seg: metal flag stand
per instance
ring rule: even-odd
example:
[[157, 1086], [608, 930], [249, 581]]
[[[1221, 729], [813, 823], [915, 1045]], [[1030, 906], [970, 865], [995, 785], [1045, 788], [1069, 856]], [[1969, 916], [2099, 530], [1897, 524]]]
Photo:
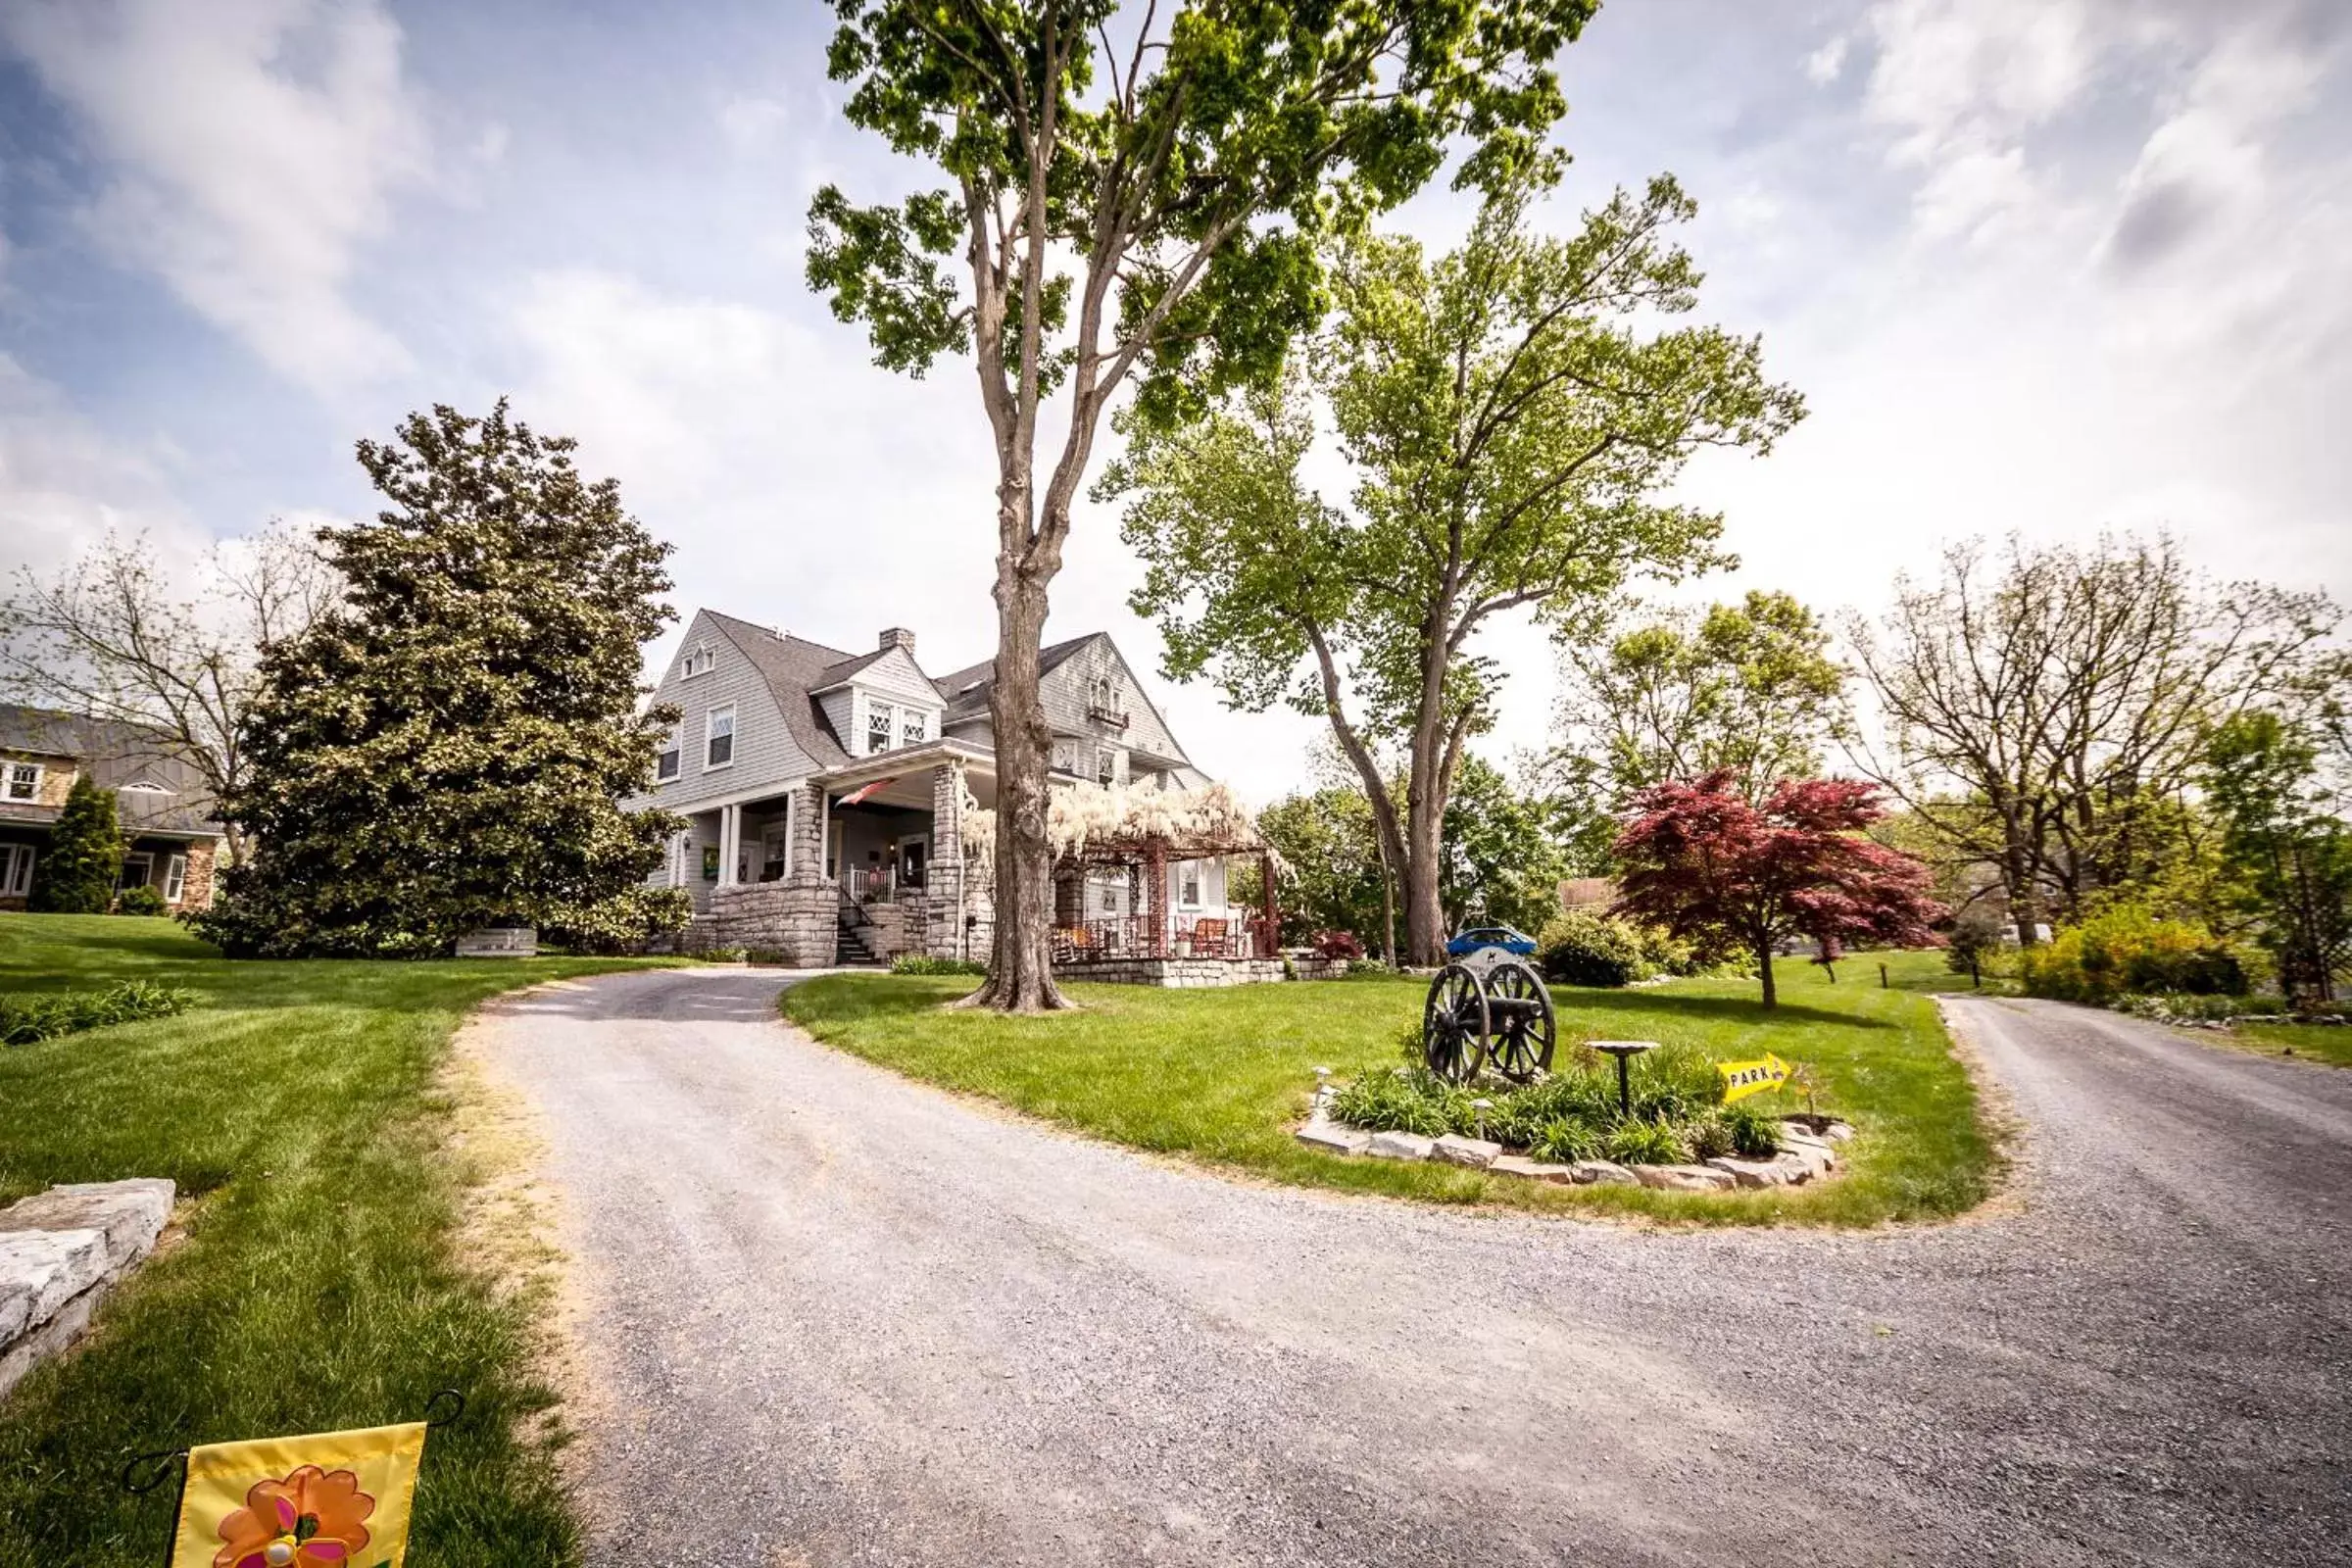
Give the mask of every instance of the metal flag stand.
[[[176, 1549], [178, 1522], [186, 1494], [188, 1448], [139, 1453], [126, 1461], [120, 1474], [123, 1492], [141, 1496], [157, 1491], [176, 1468], [178, 1483], [172, 1511], [172, 1530], [166, 1541], [165, 1568], [171, 1568]], [[454, 1425], [463, 1416], [467, 1400], [457, 1389], [447, 1388], [435, 1392], [428, 1400], [423, 1420], [426, 1427]], [[436, 1414], [447, 1402], [447, 1413]]]

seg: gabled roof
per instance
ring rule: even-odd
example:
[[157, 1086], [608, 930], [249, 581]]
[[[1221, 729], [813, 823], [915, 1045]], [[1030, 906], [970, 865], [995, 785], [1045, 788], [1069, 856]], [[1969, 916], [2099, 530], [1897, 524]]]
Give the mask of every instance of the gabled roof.
[[851, 756], [809, 696], [826, 683], [826, 671], [857, 662], [846, 652], [789, 635], [781, 635], [768, 627], [708, 610], [702, 612], [733, 644], [765, 681], [779, 708], [789, 734], [802, 751], [822, 767], [837, 766], [849, 760]]
[[[69, 759], [85, 768], [96, 785], [118, 791], [118, 814], [126, 831], [218, 834], [220, 826], [208, 815], [213, 805], [203, 773], [187, 762], [162, 732], [142, 724], [17, 705], [0, 705], [0, 751], [35, 758]], [[0, 819], [38, 823], [55, 821], [59, 808], [10, 802]], [[126, 791], [134, 782], [161, 786], [155, 791]]]
[[[995, 662], [991, 659], [934, 680], [949, 702], [946, 722], [951, 723], [987, 715], [995, 674]], [[1083, 647], [1106, 634], [1096, 631], [1045, 647], [1040, 650], [1040, 675], [1048, 674]]]

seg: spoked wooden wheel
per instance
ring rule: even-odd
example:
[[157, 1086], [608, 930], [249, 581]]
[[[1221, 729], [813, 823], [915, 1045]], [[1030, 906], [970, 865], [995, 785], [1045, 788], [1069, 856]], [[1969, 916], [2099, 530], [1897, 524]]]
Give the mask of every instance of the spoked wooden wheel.
[[1494, 1032], [1488, 1052], [1497, 1072], [1513, 1082], [1525, 1083], [1551, 1066], [1556, 1037], [1556, 1024], [1548, 993], [1534, 968], [1515, 959], [1495, 963], [1487, 976], [1488, 1004]]
[[1490, 1025], [1487, 995], [1477, 976], [1459, 964], [1447, 964], [1433, 980], [1424, 1009], [1423, 1056], [1431, 1072], [1449, 1083], [1462, 1084], [1475, 1077], [1483, 1060]]

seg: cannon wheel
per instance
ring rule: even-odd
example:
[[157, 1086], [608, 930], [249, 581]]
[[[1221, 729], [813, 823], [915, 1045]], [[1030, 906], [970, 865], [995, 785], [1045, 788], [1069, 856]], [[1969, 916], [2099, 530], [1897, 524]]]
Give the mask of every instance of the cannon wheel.
[[1556, 1040], [1556, 1022], [1547, 990], [1533, 967], [1515, 959], [1498, 962], [1488, 972], [1487, 985], [1493, 1031], [1490, 1054], [1494, 1066], [1504, 1077], [1519, 1084], [1532, 1080], [1539, 1071], [1549, 1071]]
[[1461, 965], [1448, 963], [1433, 980], [1426, 1000], [1422, 1040], [1424, 1059], [1432, 1073], [1450, 1083], [1464, 1084], [1476, 1076], [1484, 1056], [1491, 1024], [1487, 995], [1477, 976]]

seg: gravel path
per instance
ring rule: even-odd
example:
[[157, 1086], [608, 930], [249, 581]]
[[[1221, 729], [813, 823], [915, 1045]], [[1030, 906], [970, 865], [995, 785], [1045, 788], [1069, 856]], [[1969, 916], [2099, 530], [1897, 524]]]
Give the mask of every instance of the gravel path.
[[816, 1046], [774, 1020], [782, 973], [697, 971], [621, 975], [514, 998], [490, 1013], [492, 1059], [541, 1107], [578, 1268], [595, 1398], [584, 1405], [596, 1565], [1317, 1563], [2341, 1563], [2352, 1561], [2352, 1075], [2212, 1049], [2131, 1019], [2047, 1004], [1963, 1001], [1954, 1009], [2028, 1129], [2018, 1190], [1988, 1214], [1954, 1225], [1865, 1234], [1679, 1232], [1451, 1211], [1233, 1183], [1005, 1118]]

